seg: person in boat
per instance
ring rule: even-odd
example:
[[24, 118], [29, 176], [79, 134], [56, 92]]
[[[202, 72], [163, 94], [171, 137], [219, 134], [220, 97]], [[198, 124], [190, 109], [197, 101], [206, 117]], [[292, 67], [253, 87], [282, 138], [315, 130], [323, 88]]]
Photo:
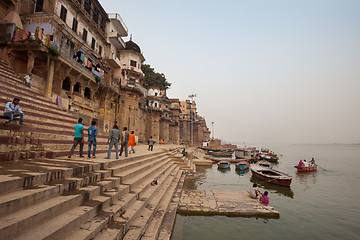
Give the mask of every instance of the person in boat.
[[314, 166], [315, 165], [315, 161], [313, 157], [310, 161], [311, 166]]
[[254, 199], [256, 199], [260, 193], [257, 187], [257, 185], [255, 182], [253, 185], [249, 190], [249, 196]]
[[298, 164], [298, 166], [303, 167], [304, 165], [303, 161], [301, 159]]
[[305, 160], [304, 161], [304, 167], [309, 167], [309, 163]]
[[268, 205], [269, 203], [269, 201], [268, 192], [266, 191], [261, 195], [260, 200], [263, 204]]

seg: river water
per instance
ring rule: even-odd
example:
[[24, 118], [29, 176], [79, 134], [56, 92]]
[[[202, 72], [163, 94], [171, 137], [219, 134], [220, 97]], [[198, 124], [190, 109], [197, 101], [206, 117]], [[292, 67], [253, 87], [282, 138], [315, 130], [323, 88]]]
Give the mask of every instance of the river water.
[[[243, 172], [236, 172], [233, 163], [230, 170], [224, 172], [217, 170], [217, 166], [199, 168], [195, 178], [186, 179], [184, 187], [192, 189], [207, 190], [215, 189], [228, 190], [247, 190], [254, 182], [258, 183], [261, 192], [268, 190], [270, 199], [270, 205], [280, 212], [280, 219], [272, 219], [250, 218], [218, 216], [185, 216], [177, 215], [172, 240], [179, 240], [246, 239], [340, 239], [360, 239], [360, 193], [359, 189], [360, 183], [360, 147], [328, 146], [277, 145], [270, 149], [281, 155], [278, 165], [274, 165], [274, 169], [278, 169], [294, 177], [290, 188], [278, 186], [268, 183], [264, 183], [251, 177], [251, 171]], [[326, 170], [318, 168], [318, 172], [302, 173], [297, 173], [294, 167], [300, 159], [311, 159], [313, 156], [318, 164]]]

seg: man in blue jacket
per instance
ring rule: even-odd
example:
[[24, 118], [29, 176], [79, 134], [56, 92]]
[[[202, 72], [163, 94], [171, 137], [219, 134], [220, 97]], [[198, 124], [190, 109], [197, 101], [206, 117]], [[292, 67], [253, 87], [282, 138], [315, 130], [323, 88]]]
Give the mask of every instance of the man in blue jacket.
[[9, 123], [12, 124], [13, 122], [14, 117], [20, 116], [20, 125], [23, 125], [24, 117], [24, 115], [21, 109], [19, 105], [18, 106], [20, 99], [16, 98], [14, 98], [12, 102], [8, 102], [4, 110], [4, 116], [7, 116], [9, 119]]
[[97, 128], [95, 127], [96, 123], [96, 121], [92, 121], [91, 125], [88, 129], [88, 158], [91, 158], [91, 149], [93, 145], [93, 158], [96, 158], [95, 151], [96, 153], [96, 144]]

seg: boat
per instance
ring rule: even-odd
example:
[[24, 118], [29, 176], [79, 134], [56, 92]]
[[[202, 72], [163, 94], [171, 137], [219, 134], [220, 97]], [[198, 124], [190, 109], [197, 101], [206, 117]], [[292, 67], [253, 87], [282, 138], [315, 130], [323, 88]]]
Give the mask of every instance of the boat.
[[233, 151], [229, 151], [225, 150], [227, 151], [222, 151], [214, 152], [210, 151], [208, 152], [210, 156], [211, 155], [217, 157], [228, 157], [228, 158], [232, 157], [233, 153]]
[[273, 167], [271, 163], [267, 161], [262, 160], [260, 161], [259, 161], [255, 164], [265, 168], [272, 168]]
[[252, 176], [261, 180], [263, 180], [269, 183], [271, 183], [283, 186], [290, 186], [290, 185], [292, 181], [292, 177], [289, 175], [280, 171], [268, 168], [263, 167], [256, 165], [252, 165], [251, 168]]
[[297, 167], [298, 172], [308, 172], [317, 171], [317, 165], [315, 164], [312, 166], [307, 167], [301, 166], [295, 166], [296, 169]]
[[276, 154], [265, 154], [263, 153], [259, 155], [259, 159], [262, 160], [263, 160], [275, 163], [278, 162], [279, 159]]
[[235, 163], [244, 162], [242, 161], [250, 162], [252, 159], [251, 158], [247, 159], [237, 159], [221, 158], [217, 158], [213, 157], [209, 159], [214, 163], [218, 163], [222, 161], [226, 161], [231, 163]]
[[249, 169], [250, 164], [249, 163], [248, 161], [242, 161], [236, 164], [236, 170], [241, 170], [241, 171]]
[[218, 166], [218, 168], [225, 169], [229, 169], [230, 167], [230, 162], [226, 161], [221, 161], [217, 164]]

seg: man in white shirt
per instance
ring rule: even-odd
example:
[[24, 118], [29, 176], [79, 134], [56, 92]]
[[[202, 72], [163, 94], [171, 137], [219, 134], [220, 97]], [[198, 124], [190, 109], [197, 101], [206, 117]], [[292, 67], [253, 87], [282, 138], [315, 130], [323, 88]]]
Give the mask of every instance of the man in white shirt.
[[31, 78], [31, 74], [32, 73], [28, 74], [24, 77], [25, 81], [25, 85], [30, 88], [31, 88], [31, 83], [30, 82]]
[[16, 98], [14, 98], [12, 102], [8, 102], [4, 110], [4, 116], [7, 116], [9, 119], [9, 123], [12, 123], [14, 118], [15, 117], [20, 116], [20, 125], [23, 125], [24, 117], [24, 115], [21, 109], [19, 105], [18, 106], [20, 99]]

